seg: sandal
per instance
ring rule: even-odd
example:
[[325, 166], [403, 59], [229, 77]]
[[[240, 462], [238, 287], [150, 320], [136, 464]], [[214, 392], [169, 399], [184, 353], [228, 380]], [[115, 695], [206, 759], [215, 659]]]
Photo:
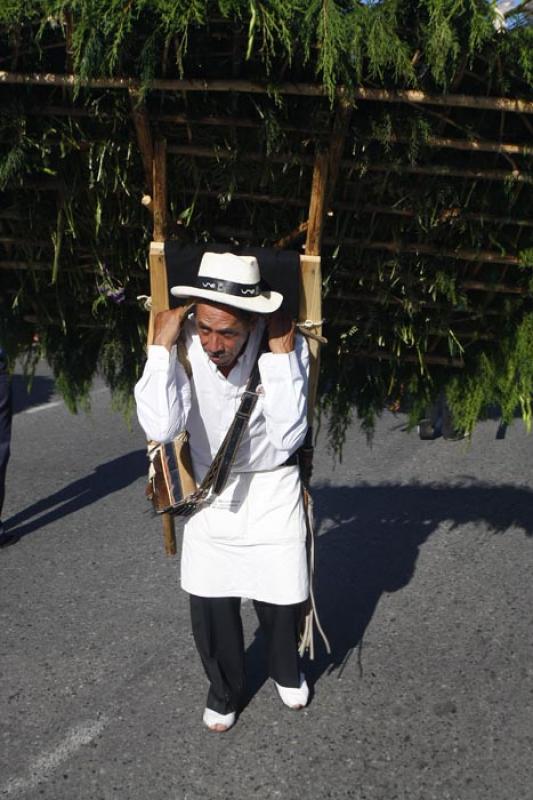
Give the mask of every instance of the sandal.
[[276, 688], [281, 699], [285, 705], [293, 710], [300, 710], [306, 706], [309, 698], [309, 689], [303, 674], [300, 674], [300, 687], [283, 687], [274, 681]]
[[203, 716], [203, 722], [210, 731], [220, 733], [228, 731], [234, 724], [236, 719], [236, 712], [231, 712], [224, 715], [206, 707]]

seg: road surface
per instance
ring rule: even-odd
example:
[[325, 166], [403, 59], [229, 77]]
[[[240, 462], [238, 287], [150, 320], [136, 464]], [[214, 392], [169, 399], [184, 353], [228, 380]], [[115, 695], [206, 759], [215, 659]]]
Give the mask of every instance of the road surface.
[[56, 394], [47, 370], [41, 367], [29, 398], [16, 377], [17, 405], [4, 520], [14, 539], [0, 550], [1, 609], [0, 798], [60, 800], [245, 800], [349, 798], [364, 800], [530, 800], [533, 795], [533, 440], [518, 421], [498, 440], [495, 421], [479, 425], [472, 442], [421, 441], [404, 430], [405, 419], [386, 413], [379, 423], [371, 449], [355, 423], [349, 431], [342, 464], [335, 462], [322, 437], [317, 451], [314, 481], [319, 543], [318, 593], [323, 620], [334, 647], [330, 658], [318, 644], [318, 658], [305, 668], [314, 693], [309, 707], [297, 714], [282, 706], [264, 672], [263, 650], [251, 604], [243, 607], [248, 648], [249, 701], [234, 729], [223, 735], [210, 734], [201, 724], [206, 685], [190, 634], [187, 599], [178, 586], [179, 558], [164, 557], [160, 525], [144, 499], [145, 465], [143, 435], [134, 420], [130, 430], [112, 409], [106, 388], [94, 386], [91, 414], [70, 415]]

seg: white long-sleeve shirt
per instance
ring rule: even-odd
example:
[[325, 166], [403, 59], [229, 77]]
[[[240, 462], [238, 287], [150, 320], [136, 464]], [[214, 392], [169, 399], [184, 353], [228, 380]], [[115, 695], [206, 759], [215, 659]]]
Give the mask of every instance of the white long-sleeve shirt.
[[[161, 442], [170, 441], [180, 430], [189, 430], [191, 452], [197, 480], [201, 480], [215, 455], [234, 417], [252, 370], [263, 335], [264, 325], [261, 319], [251, 333], [244, 351], [226, 378], [209, 359], [202, 347], [192, 319], [185, 323], [185, 342], [192, 373], [191, 381], [177, 358], [175, 346], [170, 352], [163, 346], [151, 346], [143, 375], [135, 389], [138, 418], [149, 439]], [[262, 353], [258, 362], [260, 375], [259, 396], [235, 459], [233, 469], [237, 472], [270, 470], [280, 465], [302, 444], [307, 428], [307, 387], [309, 360], [308, 349], [304, 338], [298, 335], [294, 351], [287, 354]]]
[[[306, 527], [298, 469], [294, 466], [282, 466], [286, 460], [303, 442], [307, 428], [306, 404], [309, 358], [306, 341], [298, 334], [294, 351], [287, 354], [262, 353], [258, 360], [260, 376], [258, 399], [239, 448], [226, 486], [219, 496], [210, 498], [185, 523], [181, 564], [182, 587], [192, 594], [208, 597], [238, 596], [280, 604], [299, 603], [307, 597]], [[254, 364], [264, 331], [262, 319], [250, 334], [246, 347], [226, 379], [203, 351], [192, 319], [184, 324], [185, 343], [192, 372], [191, 381], [176, 356], [175, 347], [169, 352], [162, 346], [150, 346], [144, 373], [135, 389], [139, 420], [148, 437], [156, 441], [169, 441], [181, 430], [188, 429], [193, 465], [197, 482], [201, 482], [234, 417]]]

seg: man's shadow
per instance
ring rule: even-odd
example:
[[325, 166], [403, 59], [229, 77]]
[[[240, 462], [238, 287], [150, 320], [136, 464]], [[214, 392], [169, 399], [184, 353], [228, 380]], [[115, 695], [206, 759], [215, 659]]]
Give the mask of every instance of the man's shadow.
[[[316, 652], [314, 661], [304, 659], [304, 670], [312, 686], [324, 672], [337, 670], [340, 676], [344, 666], [363, 642], [363, 637], [383, 593], [392, 593], [408, 585], [414, 574], [420, 548], [442, 523], [447, 530], [473, 523], [483, 524], [491, 535], [504, 534], [512, 528], [518, 528], [528, 536], [533, 536], [533, 490], [517, 486], [498, 486], [472, 482], [457, 487], [444, 484], [393, 484], [345, 486], [325, 486], [315, 489], [316, 529], [326, 528], [317, 540], [317, 567], [316, 596], [321, 623], [330, 641], [332, 652], [327, 654], [317, 631], [315, 635]], [[264, 644], [259, 630], [247, 651], [248, 702], [266, 680]], [[362, 661], [356, 655], [359, 669], [363, 670]]]
[[93, 472], [71, 483], [52, 494], [28, 506], [4, 521], [4, 527], [8, 537], [8, 544], [14, 544], [23, 537], [43, 527], [96, 502], [100, 499], [124, 488], [146, 473], [146, 454], [144, 450], [137, 450], [97, 466]]

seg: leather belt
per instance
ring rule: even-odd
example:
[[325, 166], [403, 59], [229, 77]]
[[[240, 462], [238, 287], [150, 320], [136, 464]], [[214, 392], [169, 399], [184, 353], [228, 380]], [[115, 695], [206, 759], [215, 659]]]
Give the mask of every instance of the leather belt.
[[297, 466], [299, 462], [298, 457], [298, 451], [296, 451], [288, 457], [284, 463], [279, 466]]

